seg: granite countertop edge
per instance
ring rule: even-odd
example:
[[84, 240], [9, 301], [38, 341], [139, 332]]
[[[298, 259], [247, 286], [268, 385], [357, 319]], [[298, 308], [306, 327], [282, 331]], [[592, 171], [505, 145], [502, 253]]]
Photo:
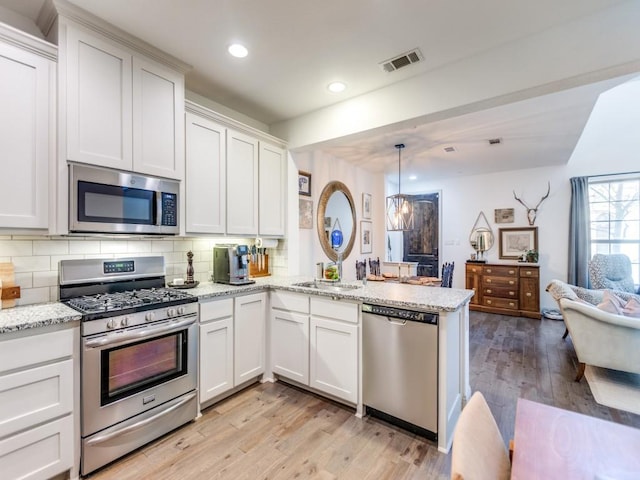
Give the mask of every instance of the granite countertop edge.
[[[273, 276], [259, 278], [252, 284], [239, 286], [205, 282], [188, 291], [202, 301], [219, 297], [243, 295], [271, 290], [281, 290], [351, 301], [426, 311], [438, 311], [453, 312], [469, 301], [473, 295], [473, 290], [449, 288], [430, 287], [415, 285], [380, 282], [369, 282], [364, 285], [359, 281], [343, 282], [359, 288], [340, 292], [327, 291], [296, 285], [296, 284], [314, 280], [309, 277], [283, 277]], [[42, 327], [80, 320], [82, 314], [59, 302], [21, 306], [0, 310], [0, 334]]]

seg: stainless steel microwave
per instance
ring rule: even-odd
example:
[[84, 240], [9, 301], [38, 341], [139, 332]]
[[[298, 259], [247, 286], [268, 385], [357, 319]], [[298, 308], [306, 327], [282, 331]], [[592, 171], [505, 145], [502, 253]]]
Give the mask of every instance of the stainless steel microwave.
[[69, 164], [69, 185], [70, 197], [69, 230], [73, 233], [106, 233], [175, 235], [179, 233], [179, 181], [159, 178], [129, 172], [76, 164]]

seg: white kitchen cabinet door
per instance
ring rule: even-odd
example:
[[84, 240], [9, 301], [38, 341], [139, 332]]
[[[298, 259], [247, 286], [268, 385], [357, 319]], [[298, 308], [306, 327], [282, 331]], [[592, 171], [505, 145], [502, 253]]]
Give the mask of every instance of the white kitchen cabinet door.
[[272, 371], [277, 374], [305, 385], [309, 385], [309, 315], [300, 313], [278, 310], [272, 308], [270, 320], [271, 336], [271, 349]]
[[185, 187], [186, 217], [186, 233], [225, 233], [226, 195], [226, 128], [212, 121], [189, 112], [186, 115], [186, 164]]
[[203, 403], [221, 394], [233, 387], [233, 363], [234, 359], [233, 350], [233, 316], [223, 318], [200, 325], [200, 365], [199, 372], [200, 378], [199, 403]]
[[180, 180], [184, 178], [184, 80], [183, 75], [142, 57], [134, 56], [133, 61], [133, 170], [137, 172]]
[[286, 179], [286, 157], [284, 149], [260, 142], [259, 157], [259, 235], [281, 236], [285, 235], [286, 201], [287, 196]]
[[68, 160], [125, 170], [132, 170], [132, 54], [114, 44], [78, 28], [67, 28], [67, 94], [67, 154]]
[[350, 402], [357, 403], [358, 399], [358, 325], [312, 315], [310, 323], [310, 386], [316, 389]]
[[226, 211], [227, 233], [232, 234], [257, 235], [258, 229], [258, 140], [242, 133], [228, 129], [227, 134], [227, 156], [226, 163], [227, 183], [226, 187], [227, 195]]
[[0, 223], [0, 227], [15, 228], [48, 228], [48, 213], [50, 145], [50, 136], [54, 135], [55, 129], [50, 124], [50, 116], [54, 110], [55, 89], [52, 81], [55, 77], [55, 63], [37, 54], [29, 52], [8, 44], [0, 43]]
[[235, 386], [260, 375], [265, 371], [265, 359], [266, 293], [260, 293], [235, 298], [234, 325], [234, 380]]

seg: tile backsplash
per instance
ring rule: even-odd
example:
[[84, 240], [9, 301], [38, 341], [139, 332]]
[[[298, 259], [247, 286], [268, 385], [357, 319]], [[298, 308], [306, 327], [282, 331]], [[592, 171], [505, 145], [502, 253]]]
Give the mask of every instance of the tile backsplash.
[[[110, 258], [155, 255], [163, 255], [165, 259], [166, 275], [168, 282], [176, 277], [186, 278], [187, 258], [186, 252], [193, 251], [194, 280], [209, 281], [213, 267], [213, 246], [217, 244], [242, 243], [253, 245], [254, 239], [206, 238], [171, 238], [153, 239], [145, 238], [137, 239], [133, 238], [121, 239], [90, 237], [52, 237], [0, 236], [0, 262], [12, 262], [15, 270], [15, 284], [21, 287], [21, 298], [17, 301], [18, 305], [42, 303], [58, 300], [58, 268], [60, 260], [90, 258]], [[276, 248], [270, 248], [266, 251], [270, 256], [271, 275], [287, 275], [287, 251], [286, 240], [280, 239]]]

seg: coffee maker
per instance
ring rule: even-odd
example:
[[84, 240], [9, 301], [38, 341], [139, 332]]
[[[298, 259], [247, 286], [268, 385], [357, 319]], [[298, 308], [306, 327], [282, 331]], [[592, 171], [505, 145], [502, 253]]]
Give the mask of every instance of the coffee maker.
[[214, 282], [235, 285], [243, 285], [255, 283], [255, 281], [249, 279], [249, 260], [248, 262], [249, 249], [247, 245], [222, 245], [215, 246], [213, 252]]

